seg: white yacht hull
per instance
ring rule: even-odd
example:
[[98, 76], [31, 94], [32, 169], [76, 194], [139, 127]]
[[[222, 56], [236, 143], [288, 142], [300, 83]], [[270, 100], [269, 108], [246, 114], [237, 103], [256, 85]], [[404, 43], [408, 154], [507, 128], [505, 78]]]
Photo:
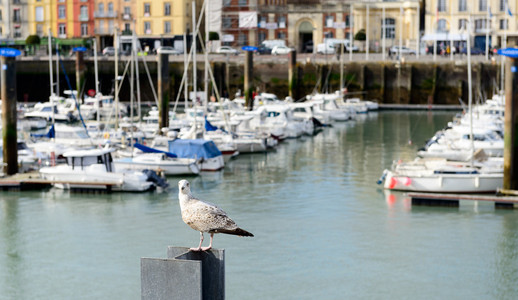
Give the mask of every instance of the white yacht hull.
[[473, 174], [433, 174], [408, 176], [395, 174], [391, 171], [388, 171], [384, 184], [384, 189], [394, 190], [418, 192], [447, 193], [483, 193], [494, 192], [503, 185], [503, 173]]

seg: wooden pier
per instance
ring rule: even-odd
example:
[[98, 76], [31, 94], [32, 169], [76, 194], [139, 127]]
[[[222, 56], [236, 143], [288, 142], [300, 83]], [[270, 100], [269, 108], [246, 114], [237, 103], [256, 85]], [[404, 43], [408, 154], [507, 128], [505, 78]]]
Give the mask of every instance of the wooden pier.
[[84, 192], [111, 192], [113, 186], [121, 184], [118, 182], [101, 182], [103, 183], [92, 181], [68, 181], [50, 180], [42, 179], [38, 172], [32, 172], [28, 173], [18, 174], [1, 178], [0, 179], [0, 190], [7, 191], [17, 191], [40, 190], [48, 188], [55, 184], [69, 184], [69, 185], [78, 186], [70, 189], [73, 191]]
[[411, 198], [412, 205], [435, 206], [459, 207], [459, 200], [475, 201], [492, 202], [495, 204], [495, 208], [501, 208], [510, 209], [518, 207], [518, 197], [512, 196], [481, 195], [452, 194], [419, 193], [410, 193], [406, 194]]

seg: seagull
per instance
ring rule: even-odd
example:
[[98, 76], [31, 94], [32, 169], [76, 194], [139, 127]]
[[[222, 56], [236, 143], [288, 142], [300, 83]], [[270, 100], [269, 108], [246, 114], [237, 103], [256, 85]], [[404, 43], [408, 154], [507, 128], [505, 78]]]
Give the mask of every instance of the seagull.
[[[246, 236], [253, 237], [253, 234], [238, 227], [234, 221], [228, 217], [226, 213], [219, 207], [211, 203], [205, 202], [194, 197], [191, 192], [189, 182], [186, 180], [182, 180], [178, 182], [179, 190], [179, 201], [181, 210], [182, 220], [193, 229], [200, 232], [200, 242], [198, 248], [190, 248], [191, 251], [206, 251], [212, 248], [213, 237], [215, 233], [222, 233], [241, 236]], [[210, 243], [208, 247], [201, 247], [204, 239], [204, 232], [210, 233]]]

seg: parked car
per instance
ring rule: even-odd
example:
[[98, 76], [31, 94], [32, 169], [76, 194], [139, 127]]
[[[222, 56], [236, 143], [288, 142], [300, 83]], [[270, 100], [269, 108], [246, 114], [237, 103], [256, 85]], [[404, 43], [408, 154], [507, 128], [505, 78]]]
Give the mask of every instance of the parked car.
[[399, 46], [394, 46], [389, 49], [391, 50], [389, 50], [392, 55], [398, 55], [399, 53], [403, 54], [407, 54], [416, 55], [416, 51], [413, 49], [406, 47], [402, 46], [400, 50]]
[[163, 46], [161, 47], [160, 47], [155, 51], [159, 54], [171, 54], [178, 55], [182, 54], [182, 52], [170, 46]]
[[315, 51], [319, 54], [334, 54], [336, 50], [332, 43], [322, 43], [317, 45], [317, 51]]
[[223, 54], [231, 54], [238, 55], [239, 53], [239, 51], [229, 46], [222, 46], [218, 48], [217, 47], [216, 53]]
[[261, 55], [264, 54], [271, 54], [272, 50], [273, 49], [263, 46], [259, 46], [255, 52], [256, 53]]
[[114, 56], [115, 54], [115, 48], [113, 47], [105, 47], [102, 52], [103, 55], [106, 56]]
[[292, 51], [293, 51], [293, 49], [286, 46], [274, 46], [271, 52], [272, 55], [287, 54]]

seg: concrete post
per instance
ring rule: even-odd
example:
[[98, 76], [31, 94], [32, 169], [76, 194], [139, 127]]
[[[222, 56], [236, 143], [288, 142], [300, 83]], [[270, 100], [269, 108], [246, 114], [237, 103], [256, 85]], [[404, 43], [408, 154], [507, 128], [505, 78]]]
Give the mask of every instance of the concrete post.
[[169, 115], [170, 88], [169, 67], [169, 54], [158, 54], [158, 65], [157, 69], [158, 73], [158, 94], [159, 108], [158, 106], [159, 114], [159, 129], [168, 127]]
[[251, 51], [245, 51], [244, 77], [244, 86], [245, 104], [249, 111], [253, 110], [253, 99], [252, 94], [254, 89], [253, 86], [253, 52]]
[[288, 72], [289, 79], [288, 77], [289, 83], [289, 95], [293, 100], [297, 100], [299, 99], [298, 90], [298, 80], [297, 63], [296, 65], [297, 58], [297, 54], [295, 50], [290, 52], [289, 53], [289, 74]]
[[212, 249], [209, 251], [195, 252], [183, 247], [168, 247], [167, 258], [141, 258], [141, 300], [162, 299], [210, 299], [223, 300], [225, 297], [225, 275], [224, 250]]
[[2, 120], [3, 158], [3, 162], [5, 163], [4, 172], [8, 175], [16, 174], [18, 172], [17, 149], [17, 113], [16, 106], [17, 102], [16, 91], [16, 68], [15, 57], [10, 57], [0, 56], [1, 72], [1, 92], [0, 96], [2, 100]]
[[504, 176], [503, 189], [512, 190], [518, 190], [518, 109], [518, 58], [507, 57], [506, 61], [505, 76], [505, 106], [505, 117], [504, 140]]
[[76, 71], [76, 85], [78, 101], [83, 98], [84, 93], [85, 73], [86, 66], [85, 65], [84, 56], [84, 52], [82, 51], [76, 51], [76, 59], [75, 63]]

